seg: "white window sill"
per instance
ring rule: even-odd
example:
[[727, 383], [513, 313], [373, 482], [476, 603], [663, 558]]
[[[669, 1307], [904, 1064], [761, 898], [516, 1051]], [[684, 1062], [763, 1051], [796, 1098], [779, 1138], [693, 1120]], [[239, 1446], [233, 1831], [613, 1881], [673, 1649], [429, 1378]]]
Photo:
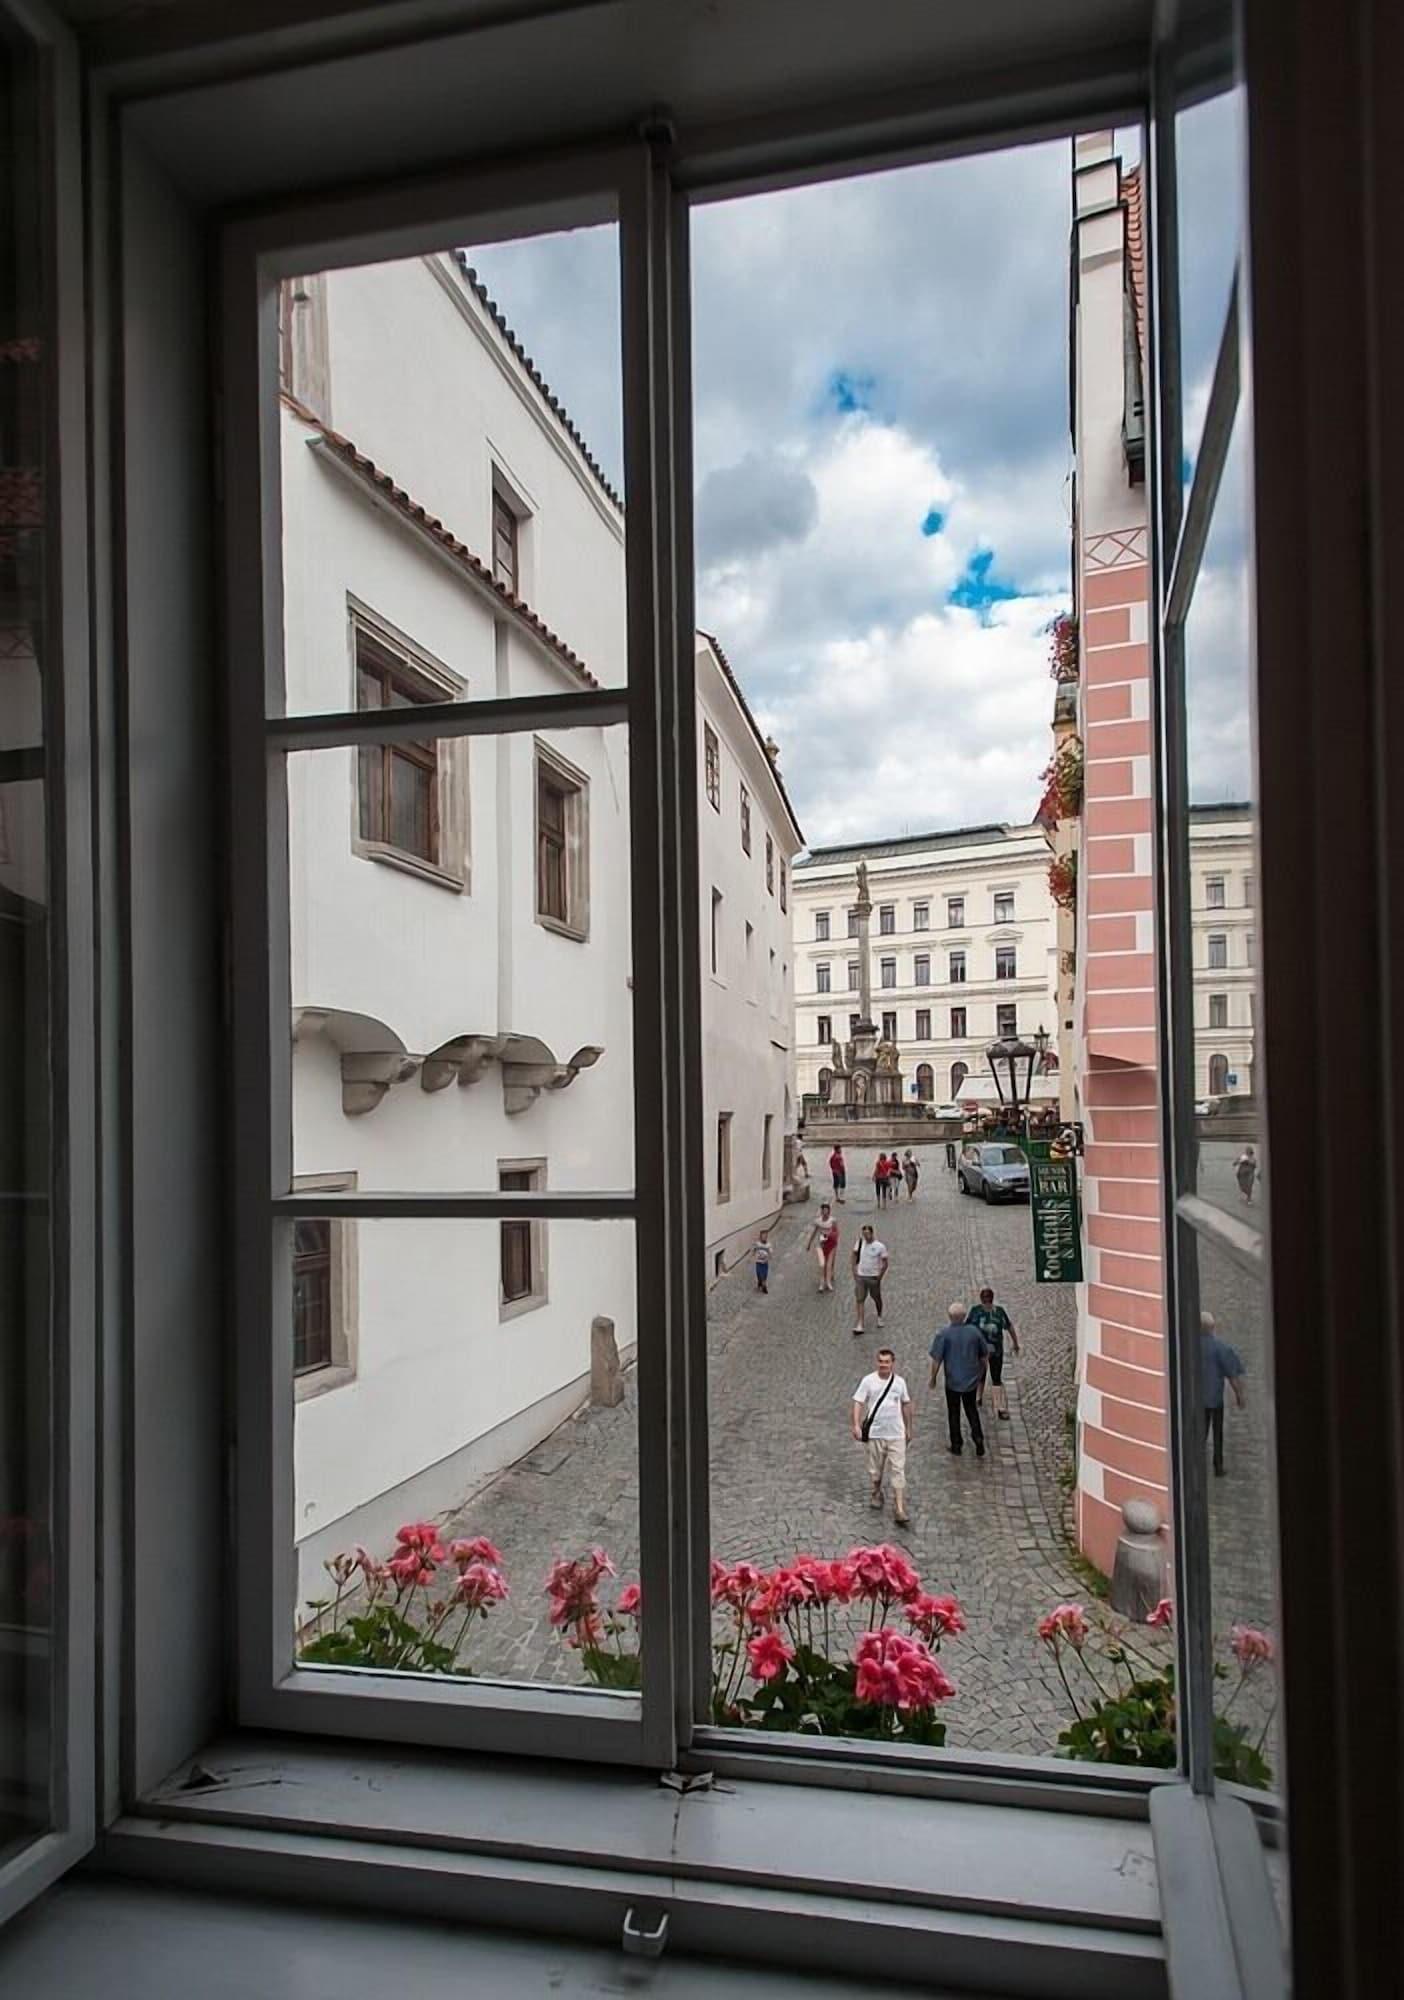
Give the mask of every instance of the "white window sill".
[[447, 871], [424, 859], [384, 843], [358, 839], [353, 842], [353, 850], [364, 859], [392, 867], [456, 894], [466, 894], [467, 884], [464, 877]]
[[541, 928], [576, 942], [587, 943], [589, 935], [588, 928], [557, 919], [537, 911], [535, 920]]
[[647, 1774], [495, 1759], [466, 1760], [367, 1746], [248, 1737], [218, 1742], [107, 1834], [98, 1859], [112, 1869], [234, 1891], [258, 1892], [617, 1940], [625, 1909], [668, 1914], [668, 1950], [824, 1968], [866, 1985], [877, 1962], [886, 1976], [970, 1992], [1020, 1992], [1050, 2000], [1163, 2000], [1167, 1990], [1156, 1854], [1142, 1788], [1088, 1787], [1108, 1808], [1079, 1811], [1067, 1784], [1049, 1788], [1063, 1809], [903, 1794], [901, 1789], [869, 1790], [863, 1777], [803, 1787], [728, 1773], [682, 1792]]
[[549, 1301], [545, 1291], [531, 1293], [517, 1300], [500, 1300], [499, 1309], [499, 1322], [502, 1323], [519, 1318], [544, 1307]]
[[353, 1382], [356, 1378], [356, 1369], [348, 1364], [332, 1364], [295, 1377], [295, 1401], [299, 1403], [313, 1399]]

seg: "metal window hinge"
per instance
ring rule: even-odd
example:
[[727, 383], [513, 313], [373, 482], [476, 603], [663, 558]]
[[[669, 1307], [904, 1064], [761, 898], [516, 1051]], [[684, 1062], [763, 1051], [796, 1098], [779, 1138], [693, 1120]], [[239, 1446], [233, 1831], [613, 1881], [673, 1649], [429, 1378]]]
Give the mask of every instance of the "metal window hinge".
[[666, 1912], [659, 1912], [655, 1928], [650, 1929], [642, 1927], [636, 1922], [636, 1910], [631, 1906], [626, 1912], [622, 1927], [622, 1949], [626, 1955], [657, 1958], [662, 1956], [666, 1946], [669, 1920]]

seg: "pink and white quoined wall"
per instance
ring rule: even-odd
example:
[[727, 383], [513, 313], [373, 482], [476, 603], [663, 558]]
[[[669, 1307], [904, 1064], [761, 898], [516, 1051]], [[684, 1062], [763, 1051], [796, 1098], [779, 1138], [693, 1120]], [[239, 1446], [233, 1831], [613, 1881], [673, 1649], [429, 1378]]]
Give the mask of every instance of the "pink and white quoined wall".
[[1077, 1534], [1081, 1549], [1105, 1572], [1112, 1568], [1124, 1500], [1148, 1497], [1170, 1521], [1166, 1336], [1163, 1290], [1164, 1199], [1160, 1147], [1149, 622], [1150, 576], [1145, 487], [1130, 479], [1123, 434], [1127, 300], [1143, 343], [1145, 280], [1139, 171], [1122, 173], [1109, 133], [1077, 139], [1073, 155], [1078, 294], [1075, 303], [1076, 584], [1080, 659], [1079, 709], [1085, 771], [1079, 874], [1074, 1033], [1086, 1145], [1083, 1182], [1085, 1282], [1079, 1291]]

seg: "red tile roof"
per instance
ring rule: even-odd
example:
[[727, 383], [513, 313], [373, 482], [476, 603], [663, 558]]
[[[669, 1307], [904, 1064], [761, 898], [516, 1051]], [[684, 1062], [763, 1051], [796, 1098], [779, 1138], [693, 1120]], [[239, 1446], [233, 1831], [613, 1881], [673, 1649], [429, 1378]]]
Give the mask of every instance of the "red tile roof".
[[602, 684], [570, 646], [554, 633], [525, 601], [508, 591], [497, 579], [488, 564], [475, 554], [438, 519], [400, 487], [393, 478], [349, 439], [320, 420], [310, 409], [285, 392], [281, 399], [299, 420], [311, 428], [345, 467], [453, 558], [478, 585], [490, 590], [514, 619], [525, 627], [575, 677], [592, 689]]
[[719, 640], [712, 634], [698, 627], [698, 634], [711, 648], [765, 759], [798, 842], [803, 847], [804, 837], [786, 790], [778, 765], [778, 759], [772, 756], [742, 689]]
[[1128, 279], [1131, 292], [1143, 372], [1146, 366], [1146, 298], [1147, 282], [1142, 170], [1139, 165], [1120, 175], [1120, 198], [1125, 211], [1126, 254]]

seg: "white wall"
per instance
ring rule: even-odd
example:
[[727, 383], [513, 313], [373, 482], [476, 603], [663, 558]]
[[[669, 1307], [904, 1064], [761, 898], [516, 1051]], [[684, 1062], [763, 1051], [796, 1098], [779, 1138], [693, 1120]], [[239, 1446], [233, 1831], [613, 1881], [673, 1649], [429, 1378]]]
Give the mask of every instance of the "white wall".
[[[847, 910], [856, 898], [856, 867], [860, 857], [868, 863], [871, 901], [872, 1010], [878, 1025], [884, 1012], [895, 1011], [906, 1098], [913, 1102], [917, 1065], [929, 1061], [934, 1071], [934, 1103], [947, 1102], [952, 1064], [961, 1059], [975, 1075], [987, 1075], [983, 1051], [996, 1037], [996, 1007], [1013, 1002], [1018, 1030], [1027, 1040], [1041, 1026], [1056, 1037], [1056, 913], [1047, 885], [1048, 849], [1040, 828], [1008, 827], [964, 841], [959, 829], [930, 839], [856, 846], [805, 858], [796, 869], [793, 905], [793, 953], [795, 968], [795, 1068], [799, 1093], [817, 1092], [819, 1070], [830, 1063], [830, 1047], [818, 1040], [818, 1018], [829, 1015], [835, 1039], [848, 1040], [850, 1014], [858, 1012], [858, 993], [847, 988], [847, 964], [858, 957], [857, 941], [847, 937]], [[995, 979], [995, 950], [1001, 944], [1015, 947], [1017, 975], [1013, 980]], [[1014, 891], [1013, 923], [993, 923], [994, 890]], [[954, 930], [946, 921], [948, 896], [965, 897], [964, 925]], [[948, 976], [950, 950], [965, 951], [966, 982], [952, 983]], [[897, 986], [886, 990], [879, 983], [882, 959], [897, 960]], [[914, 962], [918, 954], [930, 957], [931, 984], [916, 985]], [[879, 912], [883, 904], [895, 905], [895, 934], [881, 935]], [[950, 1035], [950, 1009], [966, 1008], [965, 1037]], [[913, 905], [929, 904], [930, 930], [914, 929]], [[815, 937], [815, 912], [829, 911], [829, 942]], [[931, 1010], [931, 1037], [917, 1039], [917, 1010]], [[829, 963], [832, 991], [818, 993], [816, 966]]]
[[[728, 1265], [783, 1203], [785, 1135], [795, 1129], [797, 1107], [790, 1096], [793, 971], [789, 912], [781, 908], [781, 866], [790, 874], [799, 843], [769, 762], [709, 643], [699, 636], [697, 652], [701, 962], [704, 1051], [703, 1065], [706, 1217], [709, 1277], [719, 1255]], [[731, 1199], [718, 1199], [716, 1153], [719, 1115], [731, 1112]], [[720, 810], [714, 809], [706, 793], [705, 728], [716, 732], [720, 756]], [[742, 850], [739, 790], [743, 782], [750, 796], [751, 852]], [[710, 970], [713, 890], [721, 891], [717, 972]], [[765, 1116], [771, 1119], [770, 1184], [761, 1181]], [[774, 844], [773, 888], [766, 886], [766, 834]], [[746, 924], [752, 927], [751, 959], [746, 963]], [[792, 902], [793, 881], [786, 882], [785, 899]]]
[[[587, 728], [542, 737], [588, 778], [589, 926], [582, 942], [536, 921], [534, 740], [530, 735], [461, 739], [466, 867], [461, 890], [356, 850], [356, 753], [342, 748], [289, 759], [291, 1006], [373, 1017], [415, 1058], [462, 1034], [538, 1036], [561, 1061], [588, 1044], [605, 1051], [593, 1067], [509, 1117], [495, 1067], [470, 1087], [424, 1092], [415, 1073], [359, 1117], [343, 1110], [339, 1050], [325, 1032], [300, 1034], [293, 1057], [294, 1175], [353, 1177], [360, 1191], [495, 1189], [501, 1160], [544, 1160], [547, 1189], [625, 1189], [634, 1183], [626, 744], [624, 731]], [[440, 1511], [556, 1425], [580, 1397], [589, 1370], [591, 1317], [609, 1314], [624, 1352], [635, 1340], [633, 1233], [629, 1225], [545, 1224], [546, 1299], [503, 1316], [497, 1223], [378, 1221], [354, 1225], [353, 1369], [301, 1381], [295, 1431], [298, 1536], [304, 1550], [303, 1594], [316, 1587], [319, 1559], [341, 1540], [385, 1538], [405, 1513]], [[336, 426], [482, 558], [490, 558], [490, 442], [542, 509], [528, 539], [543, 615], [603, 678], [623, 678], [622, 524], [597, 502], [594, 475], [575, 476], [555, 446], [556, 421], [538, 398], [517, 396], [497, 357], [425, 262], [332, 275], [328, 287], [331, 408]], [[578, 687], [579, 678], [495, 609], [449, 559], [319, 446], [316, 427], [284, 409], [285, 636], [290, 710], [331, 710], [356, 705], [348, 607], [353, 598], [476, 698]]]

